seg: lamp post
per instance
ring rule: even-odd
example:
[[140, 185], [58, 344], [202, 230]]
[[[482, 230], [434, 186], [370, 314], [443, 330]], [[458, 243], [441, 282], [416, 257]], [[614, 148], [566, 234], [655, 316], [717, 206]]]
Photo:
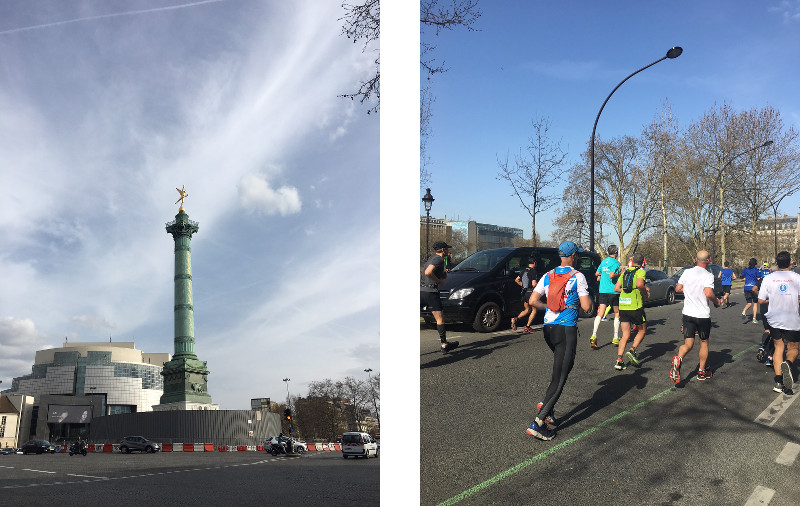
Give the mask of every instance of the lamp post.
[[426, 188], [426, 193], [422, 199], [426, 212], [426, 243], [425, 256], [429, 255], [429, 234], [430, 216], [430, 212], [434, 199], [430, 192], [431, 188]]
[[595, 252], [595, 236], [594, 234], [595, 214], [594, 210], [595, 206], [595, 197], [594, 170], [595, 164], [594, 157], [595, 135], [597, 125], [600, 115], [609, 99], [618, 88], [631, 77], [644, 70], [666, 59], [674, 59], [681, 55], [682, 51], [682, 47], [674, 47], [669, 49], [665, 56], [634, 72], [621, 81], [610, 93], [603, 103], [597, 115], [594, 125], [591, 138], [590, 155], [590, 162], [591, 166], [590, 175], [590, 186], [591, 190], [590, 207], [590, 250]]
[[578, 218], [576, 221], [576, 225], [578, 228], [579, 237], [578, 246], [581, 246], [582, 242], [582, 226], [583, 228], [585, 222], [582, 218]]
[[375, 397], [375, 391], [371, 379], [371, 371], [374, 371], [370, 368], [363, 370], [368, 373], [369, 382], [370, 388], [370, 392], [372, 397], [374, 410], [375, 410], [375, 414], [378, 426], [380, 429], [380, 421], [379, 414]]
[[[712, 191], [712, 211], [714, 215], [712, 222], [714, 233], [712, 237], [712, 252], [715, 252], [715, 235], [717, 231], [716, 216], [716, 190], [718, 187], [720, 194], [720, 218], [721, 222], [719, 232], [721, 232], [722, 242], [722, 248], [723, 264], [725, 260], [724, 237], [725, 236], [723, 198], [723, 189], [720, 183], [725, 171], [735, 160], [741, 156], [756, 150], [773, 144], [773, 140], [768, 140], [761, 144], [738, 153], [725, 163], [718, 173], [714, 181], [714, 191]], [[712, 253], [712, 263], [716, 263], [715, 253]]]

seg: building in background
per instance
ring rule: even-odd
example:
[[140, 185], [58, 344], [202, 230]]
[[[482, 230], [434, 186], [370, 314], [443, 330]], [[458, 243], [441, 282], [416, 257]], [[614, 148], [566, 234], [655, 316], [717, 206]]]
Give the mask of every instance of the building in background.
[[32, 396], [16, 395], [0, 395], [0, 447], [4, 448], [8, 447], [19, 448], [27, 439], [27, 437], [30, 433], [30, 425], [34, 400]]
[[163, 390], [162, 365], [171, 358], [169, 353], [145, 353], [135, 348], [134, 342], [85, 342], [81, 343], [64, 343], [63, 347], [40, 350], [36, 352], [31, 374], [12, 379], [12, 387], [1, 394], [8, 396], [21, 395], [33, 398], [29, 431], [21, 435], [21, 439], [26, 440], [35, 434], [37, 438], [47, 439], [57, 437], [70, 438], [85, 434], [92, 418], [108, 415], [152, 411], [152, 406], [159, 403]]
[[759, 220], [756, 225], [756, 233], [758, 237], [758, 244], [768, 248], [769, 254], [767, 258], [774, 256], [775, 243], [777, 240], [777, 249], [779, 252], [784, 250], [788, 251], [794, 256], [800, 246], [800, 213], [795, 216], [787, 215], [776, 217], [770, 216], [764, 219]]
[[514, 241], [523, 239], [523, 230], [518, 228], [507, 227], [490, 224], [479, 223], [474, 221], [452, 221], [447, 223], [455, 234], [458, 231], [463, 231], [467, 239], [467, 256], [482, 250], [515, 246]]

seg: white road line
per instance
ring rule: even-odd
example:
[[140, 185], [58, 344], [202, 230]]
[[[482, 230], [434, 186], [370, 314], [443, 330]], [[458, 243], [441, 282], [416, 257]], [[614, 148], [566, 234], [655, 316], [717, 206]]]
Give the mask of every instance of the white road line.
[[54, 474], [57, 472], [51, 471], [46, 471], [30, 469], [24, 469], [22, 470], [28, 471], [40, 473], [45, 473]]
[[755, 422], [771, 427], [783, 414], [786, 410], [795, 400], [798, 396], [790, 396], [783, 394], [779, 394], [776, 398], [754, 421]]
[[93, 476], [77, 474], [65, 474], [69, 476], [80, 477], [90, 478], [103, 479], [107, 479], [107, 477]]
[[776, 463], [784, 465], [791, 466], [795, 461], [797, 457], [800, 452], [800, 445], [796, 444], [797, 443], [788, 442], [785, 446], [780, 454], [776, 459]]
[[775, 491], [771, 489], [761, 486], [757, 486], [751, 495], [744, 504], [746, 506], [751, 506], [768, 505], [775, 493]]

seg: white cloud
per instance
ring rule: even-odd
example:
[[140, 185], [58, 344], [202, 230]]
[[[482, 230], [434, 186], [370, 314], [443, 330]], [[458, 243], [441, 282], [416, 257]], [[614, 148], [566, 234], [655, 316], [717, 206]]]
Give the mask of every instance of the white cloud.
[[104, 319], [98, 317], [86, 315], [82, 315], [80, 316], [76, 316], [71, 319], [74, 323], [84, 326], [88, 327], [93, 330], [112, 329], [115, 327]]
[[240, 203], [249, 212], [256, 212], [268, 215], [273, 215], [277, 213], [283, 216], [299, 213], [302, 205], [298, 191], [295, 187], [285, 186], [274, 189], [263, 175], [249, 174], [242, 177], [237, 185]]
[[44, 336], [40, 334], [32, 320], [27, 318], [1, 317], [0, 322], [0, 356], [3, 366], [0, 378], [3, 382], [2, 389], [10, 389], [12, 378], [30, 373], [34, 357], [34, 351], [53, 347]]

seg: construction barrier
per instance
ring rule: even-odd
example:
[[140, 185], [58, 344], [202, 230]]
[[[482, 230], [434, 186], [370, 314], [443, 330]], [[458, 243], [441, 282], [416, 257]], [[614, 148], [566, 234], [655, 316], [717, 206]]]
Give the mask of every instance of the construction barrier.
[[264, 447], [260, 445], [256, 447], [256, 449], [258, 452], [262, 452], [264, 451]]
[[103, 447], [103, 452], [109, 453], [113, 451], [113, 444], [104, 444]]
[[204, 447], [204, 451], [207, 452], [213, 452], [214, 450], [214, 444], [212, 443], [205, 443], [201, 445], [205, 446]]
[[95, 447], [94, 452], [99, 453], [105, 452], [104, 451], [104, 445], [102, 444], [96, 444]]
[[237, 451], [242, 452], [248, 451], [247, 450], [247, 446], [245, 446], [239, 445], [241, 446], [237, 446]]
[[173, 452], [173, 444], [171, 443], [163, 443], [162, 446], [162, 452]]
[[222, 452], [227, 452], [228, 448], [227, 446], [219, 446], [217, 449], [217, 451]]
[[334, 443], [334, 447], [335, 451], [341, 451], [341, 445], [338, 443]]
[[195, 443], [193, 446], [193, 452], [204, 452], [205, 448], [203, 443]]
[[87, 447], [87, 452], [94, 452], [95, 444], [88, 444]]
[[308, 451], [316, 451], [316, 445], [313, 443], [307, 443], [307, 447]]
[[173, 452], [183, 452], [183, 443], [173, 443]]
[[183, 452], [193, 452], [195, 449], [195, 445], [192, 443], [184, 443], [183, 446]]

